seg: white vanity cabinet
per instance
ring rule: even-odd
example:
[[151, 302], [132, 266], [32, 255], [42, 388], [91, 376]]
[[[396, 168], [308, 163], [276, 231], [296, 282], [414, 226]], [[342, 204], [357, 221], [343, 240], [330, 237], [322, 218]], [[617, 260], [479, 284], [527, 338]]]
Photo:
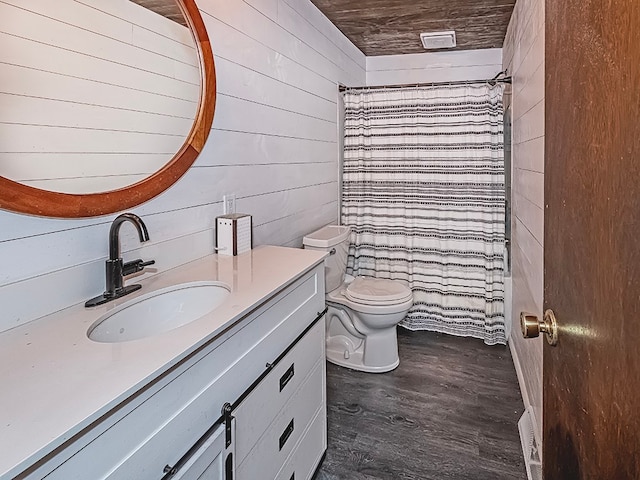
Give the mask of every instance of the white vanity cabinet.
[[143, 480], [180, 479], [237, 480], [310, 479], [326, 448], [326, 434], [324, 286], [323, 267], [320, 263], [208, 342], [161, 374], [147, 385], [16, 478], [25, 479], [73, 480], [102, 479]]
[[[326, 419], [324, 337], [325, 328], [324, 319], [315, 323], [309, 331], [280, 360], [256, 388], [231, 411], [235, 443], [235, 480], [274, 479], [290, 457], [294, 455], [302, 442], [307, 436], [314, 437], [315, 443], [325, 445]], [[308, 478], [313, 469], [304, 476], [302, 471], [317, 465], [325, 448], [321, 448], [313, 455], [306, 457], [308, 465], [300, 465], [298, 479]], [[316, 426], [313, 421], [319, 419]]]
[[227, 449], [225, 445], [225, 426], [219, 425], [211, 433], [204, 438], [202, 443], [197, 445], [194, 452], [189, 452], [188, 456], [183, 464], [173, 472], [167, 472], [167, 477], [171, 477], [174, 480], [224, 480], [226, 475], [226, 461]]

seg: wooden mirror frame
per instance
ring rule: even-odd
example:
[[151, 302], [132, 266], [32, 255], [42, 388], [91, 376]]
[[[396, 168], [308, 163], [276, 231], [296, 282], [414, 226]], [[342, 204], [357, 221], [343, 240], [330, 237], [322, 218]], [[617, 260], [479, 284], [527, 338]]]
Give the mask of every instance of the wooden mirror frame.
[[66, 218], [94, 217], [109, 214], [139, 205], [162, 193], [180, 179], [188, 170], [202, 151], [211, 129], [214, 114], [216, 97], [216, 80], [213, 54], [208, 35], [202, 18], [194, 0], [175, 0], [179, 5], [190, 28], [196, 44], [200, 67], [201, 87], [200, 100], [194, 123], [182, 147], [167, 164], [150, 176], [132, 185], [118, 189], [99, 193], [81, 194], [60, 193], [31, 187], [0, 176], [0, 208], [26, 214], [49, 217]]

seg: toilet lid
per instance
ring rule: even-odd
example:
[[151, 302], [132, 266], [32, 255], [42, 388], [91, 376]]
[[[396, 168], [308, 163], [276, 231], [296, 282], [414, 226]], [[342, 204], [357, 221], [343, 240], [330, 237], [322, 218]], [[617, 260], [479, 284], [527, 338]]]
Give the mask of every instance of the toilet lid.
[[371, 304], [379, 304], [383, 303], [388, 304], [400, 303], [411, 297], [411, 290], [402, 283], [398, 281], [366, 277], [356, 277], [348, 286], [346, 290], [346, 297], [355, 302]]

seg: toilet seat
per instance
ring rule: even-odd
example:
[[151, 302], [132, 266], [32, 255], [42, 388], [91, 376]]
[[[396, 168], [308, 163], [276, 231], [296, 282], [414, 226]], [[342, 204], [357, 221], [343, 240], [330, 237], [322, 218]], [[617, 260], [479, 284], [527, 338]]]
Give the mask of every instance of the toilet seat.
[[403, 303], [412, 298], [412, 293], [410, 289], [398, 281], [368, 277], [356, 277], [347, 287], [344, 293], [345, 297], [356, 303], [373, 306], [378, 305], [382, 306]]
[[402, 281], [363, 277], [352, 277], [346, 273], [351, 233], [350, 227], [346, 226], [328, 225], [304, 237], [303, 242], [305, 248], [325, 252], [326, 256], [324, 262], [325, 271], [326, 331], [326, 355], [327, 361], [356, 370], [375, 373], [387, 372], [397, 367], [399, 363], [396, 328], [413, 306], [413, 293]]

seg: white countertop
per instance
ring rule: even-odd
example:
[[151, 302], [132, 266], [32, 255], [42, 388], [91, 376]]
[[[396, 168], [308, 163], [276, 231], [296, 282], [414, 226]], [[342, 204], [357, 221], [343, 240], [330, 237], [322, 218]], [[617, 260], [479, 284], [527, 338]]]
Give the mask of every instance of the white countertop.
[[[172, 366], [229, 327], [301, 275], [322, 261], [325, 252], [279, 247], [258, 247], [250, 252], [236, 257], [212, 255], [140, 281], [143, 289], [115, 301], [89, 309], [80, 304], [0, 334], [0, 479], [11, 478], [70, 438]], [[168, 286], [194, 281], [219, 281], [231, 286], [231, 293], [221, 306], [208, 315], [175, 330], [143, 339], [120, 343], [98, 343], [87, 339], [87, 330], [100, 317], [113, 308], [136, 297]]]

